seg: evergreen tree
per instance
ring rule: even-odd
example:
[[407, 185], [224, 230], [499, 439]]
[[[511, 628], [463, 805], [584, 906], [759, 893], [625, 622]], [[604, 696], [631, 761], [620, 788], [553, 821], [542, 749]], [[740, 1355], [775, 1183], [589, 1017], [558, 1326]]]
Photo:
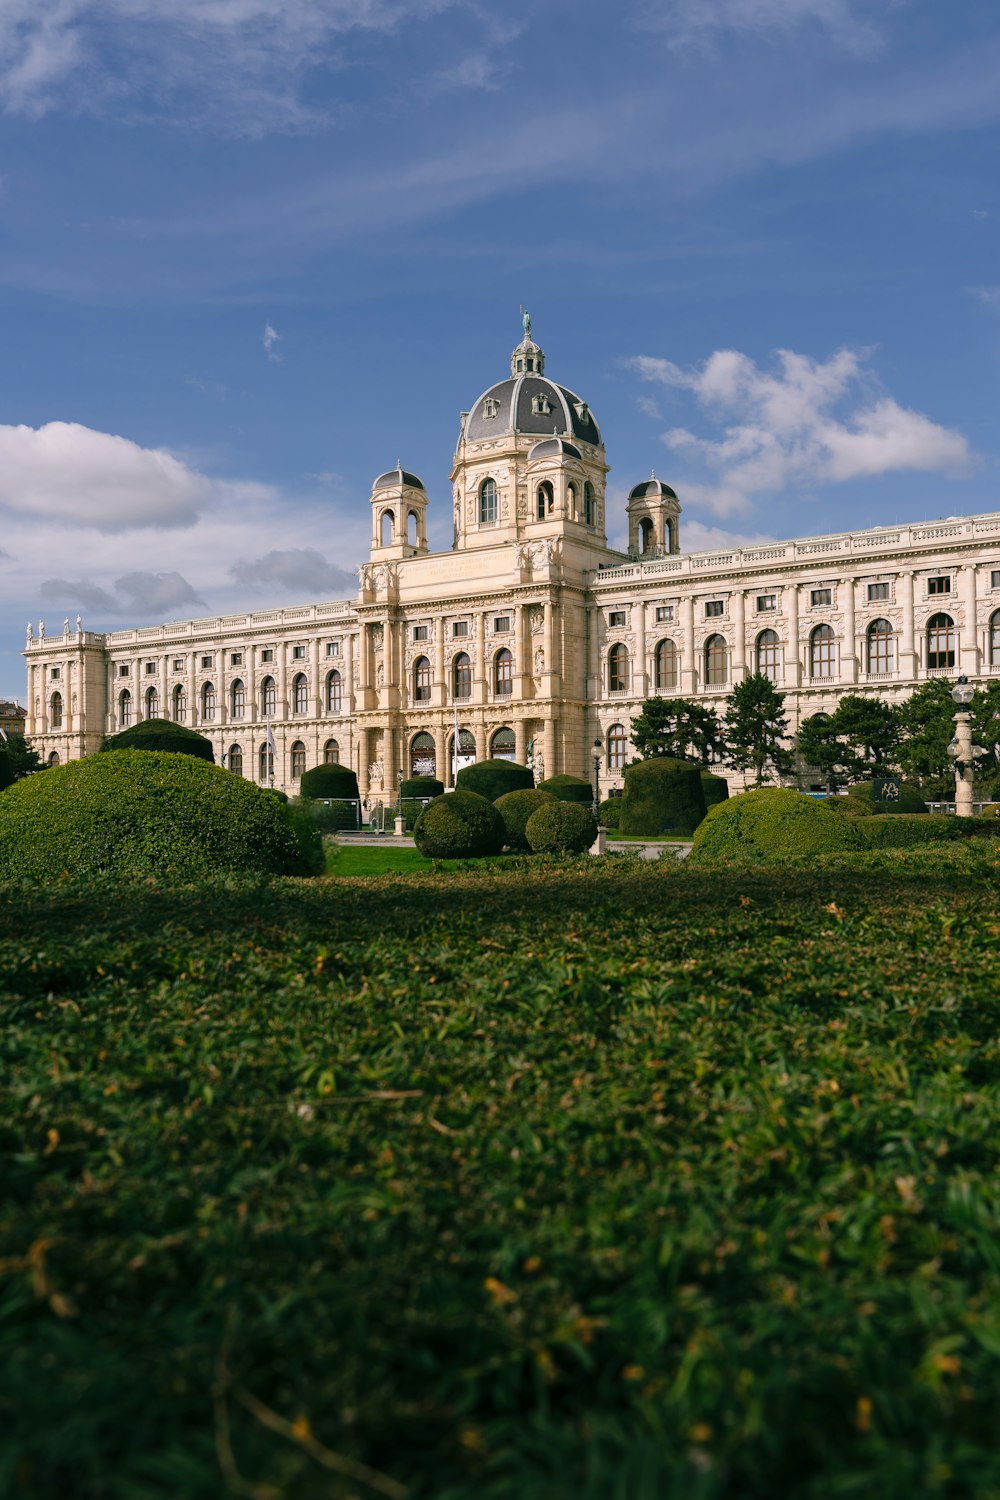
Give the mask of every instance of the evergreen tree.
[[18, 734], [7, 734], [6, 742], [0, 737], [0, 748], [5, 754], [8, 765], [15, 781], [35, 772], [41, 768], [41, 757], [32, 747], [30, 741]]
[[692, 762], [699, 765], [707, 765], [720, 757], [723, 751], [722, 731], [715, 711], [696, 701], [683, 698], [654, 697], [645, 700], [642, 712], [633, 719], [631, 740], [640, 757], [667, 756]]
[[899, 751], [899, 763], [905, 776], [918, 784], [923, 792], [933, 798], [950, 795], [954, 790], [954, 770], [946, 749], [953, 736], [956, 706], [951, 697], [952, 683], [946, 679], [938, 678], [925, 682], [900, 706], [899, 713], [903, 736]]
[[881, 699], [848, 694], [841, 698], [834, 714], [819, 713], [804, 719], [796, 739], [796, 747], [805, 762], [821, 770], [832, 791], [838, 782], [851, 782], [894, 769], [898, 763], [901, 733], [899, 711]]
[[769, 769], [775, 776], [788, 774], [792, 767], [792, 754], [781, 742], [787, 734], [787, 716], [784, 711], [784, 695], [778, 692], [769, 678], [762, 674], [752, 674], [736, 686], [726, 701], [726, 713], [723, 730], [728, 761], [741, 771], [753, 770], [755, 786], [761, 787], [768, 778]]

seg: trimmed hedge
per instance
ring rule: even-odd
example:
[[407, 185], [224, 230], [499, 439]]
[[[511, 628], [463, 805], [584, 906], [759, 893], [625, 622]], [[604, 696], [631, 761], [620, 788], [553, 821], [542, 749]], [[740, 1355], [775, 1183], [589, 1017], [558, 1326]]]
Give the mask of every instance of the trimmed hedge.
[[848, 809], [858, 816], [916, 814], [926, 814], [929, 809], [920, 794], [919, 789], [908, 783], [901, 783], [899, 800], [892, 803], [881, 803], [875, 808], [873, 782], [869, 781], [855, 784], [848, 787], [846, 800], [856, 805]]
[[592, 808], [594, 797], [594, 785], [586, 779], [563, 773], [539, 783], [539, 789], [549, 793], [558, 800], [576, 803]]
[[356, 774], [350, 767], [328, 762], [305, 771], [300, 780], [300, 795], [305, 798], [352, 800], [359, 800], [359, 792]]
[[121, 751], [109, 756], [97, 755], [50, 768], [44, 777], [27, 777], [5, 792], [0, 807], [0, 879], [28, 878], [54, 881], [65, 873], [195, 877], [211, 874], [260, 871], [273, 874], [310, 875], [323, 872], [322, 838], [299, 821], [273, 795], [194, 756], [150, 751]]
[[607, 799], [601, 803], [598, 812], [598, 821], [600, 826], [612, 831], [619, 828], [621, 811], [621, 797]]
[[626, 766], [619, 829], [625, 835], [654, 836], [666, 833], [690, 835], [705, 817], [705, 800], [700, 770], [692, 763], [662, 756], [656, 756]]
[[597, 836], [597, 824], [590, 810], [578, 803], [554, 800], [536, 809], [528, 819], [525, 834], [530, 848], [537, 853], [582, 853], [591, 847]]
[[746, 791], [712, 808], [695, 834], [689, 863], [706, 864], [728, 859], [777, 863], [785, 857], [862, 848], [864, 844], [855, 822], [822, 803], [796, 791], [774, 788]]
[[730, 794], [727, 779], [714, 774], [702, 771], [700, 776], [706, 809], [728, 799]]
[[100, 751], [139, 750], [185, 754], [215, 764], [215, 753], [212, 743], [208, 738], [185, 726], [169, 720], [159, 718], [141, 721], [113, 736], [106, 738]]
[[341, 800], [322, 801], [309, 798], [297, 798], [290, 804], [296, 811], [301, 813], [319, 832], [332, 834], [343, 830], [352, 831], [358, 828], [358, 808], [355, 804]]
[[419, 776], [404, 780], [401, 785], [401, 796], [405, 804], [406, 800], [417, 800], [422, 802], [443, 795], [445, 790], [444, 784], [436, 778], [428, 776]]
[[419, 852], [427, 858], [460, 858], [477, 857], [499, 853], [504, 845], [505, 829], [503, 817], [491, 801], [474, 792], [458, 790], [432, 800], [418, 817], [414, 830], [414, 839]]
[[505, 842], [508, 848], [522, 852], [528, 852], [530, 848], [525, 831], [528, 820], [539, 807], [556, 802], [552, 795], [538, 787], [511, 792], [497, 799], [494, 804], [502, 816], [506, 832]]
[[1000, 825], [992, 819], [968, 818], [950, 815], [920, 814], [888, 814], [863, 817], [856, 826], [865, 844], [873, 848], [904, 848], [938, 843], [966, 841], [973, 838], [1000, 839]]
[[475, 793], [495, 802], [500, 796], [519, 790], [534, 789], [534, 779], [531, 770], [517, 763], [501, 759], [490, 759], [464, 767], [456, 775], [456, 790]]

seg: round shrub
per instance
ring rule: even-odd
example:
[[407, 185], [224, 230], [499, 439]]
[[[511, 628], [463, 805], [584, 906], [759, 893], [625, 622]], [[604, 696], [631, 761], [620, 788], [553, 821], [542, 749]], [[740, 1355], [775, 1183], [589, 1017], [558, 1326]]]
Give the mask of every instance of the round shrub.
[[539, 789], [546, 791], [559, 800], [592, 807], [594, 798], [594, 785], [586, 779], [566, 774], [560, 774], [546, 780], [539, 784]]
[[706, 809], [729, 798], [729, 789], [728, 782], [722, 777], [702, 770], [700, 777]]
[[210, 739], [183, 725], [164, 719], [151, 719], [141, 721], [113, 736], [107, 738], [101, 747], [101, 751], [140, 750], [186, 754], [214, 764], [216, 755]]
[[322, 843], [317, 831], [297, 825], [288, 807], [254, 784], [191, 756], [143, 751], [122, 751], [52, 766], [44, 776], [27, 777], [8, 790], [0, 801], [0, 880], [21, 877], [56, 879], [66, 871], [76, 876], [103, 873], [189, 877], [247, 871], [294, 875], [319, 874], [323, 869]]
[[621, 797], [607, 799], [601, 803], [598, 812], [598, 821], [600, 826], [608, 830], [616, 830], [620, 827], [621, 804]]
[[477, 857], [499, 853], [503, 847], [505, 830], [503, 818], [491, 801], [473, 792], [457, 790], [432, 800], [418, 817], [414, 830], [414, 839], [419, 853], [430, 858], [462, 858]]
[[443, 795], [445, 790], [444, 784], [439, 780], [430, 776], [418, 776], [403, 780], [401, 787], [401, 795], [403, 800], [416, 800], [425, 801]]
[[675, 835], [686, 836], [692, 834], [705, 816], [705, 800], [699, 768], [688, 762], [661, 755], [626, 766], [619, 827], [622, 834], [644, 836]]
[[518, 790], [534, 788], [533, 774], [527, 767], [502, 759], [490, 759], [467, 766], [460, 770], [456, 777], [456, 789], [479, 794], [494, 803], [502, 795]]
[[549, 804], [536, 809], [528, 819], [525, 832], [528, 845], [535, 853], [582, 853], [591, 847], [597, 836], [597, 825], [590, 809], [578, 803], [553, 800]]
[[351, 800], [359, 800], [359, 793], [356, 773], [349, 767], [334, 763], [319, 765], [304, 772], [300, 781], [300, 795], [304, 798]]
[[819, 801], [792, 790], [766, 788], [745, 792], [716, 805], [709, 812], [695, 834], [690, 860], [696, 864], [708, 864], [727, 859], [778, 863], [785, 858], [814, 853], [864, 848], [863, 840], [853, 822]]
[[899, 799], [892, 802], [881, 802], [876, 806], [874, 799], [874, 783], [870, 781], [856, 784], [848, 787], [846, 801], [851, 805], [847, 810], [856, 816], [912, 814], [928, 813], [928, 808], [917, 788], [905, 782], [901, 784]]
[[525, 832], [527, 821], [539, 807], [554, 802], [552, 795], [538, 788], [531, 788], [508, 793], [496, 800], [495, 805], [503, 820], [506, 832], [505, 843], [508, 848], [526, 853], [530, 848]]

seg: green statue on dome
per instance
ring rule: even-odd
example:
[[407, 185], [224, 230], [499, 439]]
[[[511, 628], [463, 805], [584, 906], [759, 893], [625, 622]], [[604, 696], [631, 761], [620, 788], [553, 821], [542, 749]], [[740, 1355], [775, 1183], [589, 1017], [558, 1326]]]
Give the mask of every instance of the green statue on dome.
[[522, 307], [522, 322], [525, 339], [530, 339], [532, 330], [531, 317], [527, 309]]

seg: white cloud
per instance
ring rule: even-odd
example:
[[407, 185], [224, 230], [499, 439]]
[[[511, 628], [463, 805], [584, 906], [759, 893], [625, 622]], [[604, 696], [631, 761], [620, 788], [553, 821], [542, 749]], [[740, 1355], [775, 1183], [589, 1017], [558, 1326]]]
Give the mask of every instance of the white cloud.
[[978, 287], [974, 289], [975, 294], [985, 305], [994, 310], [1000, 312], [1000, 285]]
[[666, 34], [672, 46], [681, 49], [704, 47], [723, 33], [751, 34], [766, 38], [784, 38], [805, 25], [818, 26], [839, 44], [859, 53], [869, 52], [881, 45], [881, 36], [870, 15], [860, 14], [862, 8], [849, 0], [654, 0], [645, 13], [646, 25]]
[[268, 358], [272, 362], [281, 363], [284, 355], [274, 347], [283, 338], [268, 321], [265, 326], [262, 342]]
[[331, 564], [315, 548], [272, 550], [263, 556], [252, 559], [239, 558], [230, 568], [231, 575], [238, 584], [253, 588], [266, 587], [273, 593], [275, 585], [290, 596], [317, 596], [330, 597], [354, 594], [358, 582], [353, 574]]
[[114, 580], [114, 594], [89, 580], [45, 579], [40, 586], [40, 596], [62, 608], [80, 606], [107, 614], [161, 618], [186, 606], [206, 607], [204, 603], [179, 572], [155, 573], [136, 571]]
[[778, 370], [764, 372], [747, 356], [735, 350], [718, 350], [699, 368], [687, 371], [662, 358], [640, 356], [629, 362], [644, 380], [689, 393], [722, 433], [705, 438], [680, 425], [661, 434], [666, 447], [700, 466], [705, 478], [684, 481], [687, 503], [702, 504], [719, 516], [749, 512], [758, 496], [780, 493], [792, 485], [807, 487], [873, 477], [900, 470], [959, 471], [968, 466], [971, 456], [965, 436], [905, 407], [879, 391], [864, 351], [840, 349], [825, 363], [788, 351], [777, 351]]

